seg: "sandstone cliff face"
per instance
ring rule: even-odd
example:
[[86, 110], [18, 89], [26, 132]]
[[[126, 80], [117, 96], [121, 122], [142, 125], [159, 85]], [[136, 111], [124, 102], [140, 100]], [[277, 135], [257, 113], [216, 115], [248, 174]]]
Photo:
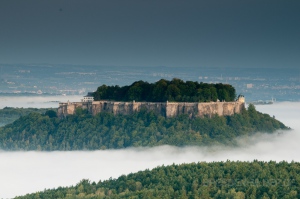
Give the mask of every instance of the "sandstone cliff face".
[[80, 107], [84, 109], [87, 109], [90, 114], [95, 115], [101, 112], [105, 112], [112, 113], [115, 115], [121, 114], [128, 115], [143, 109], [149, 110], [167, 117], [173, 117], [177, 116], [181, 114], [186, 114], [190, 117], [201, 117], [208, 116], [210, 117], [216, 114], [220, 116], [231, 115], [242, 112], [241, 111], [244, 106], [244, 102], [239, 101], [233, 102], [217, 102], [199, 103], [169, 102], [163, 103], [141, 102], [124, 102], [102, 101], [94, 101], [92, 102], [85, 102], [63, 103], [59, 103], [58, 114], [59, 117], [67, 117], [65, 116], [75, 114], [76, 108]]

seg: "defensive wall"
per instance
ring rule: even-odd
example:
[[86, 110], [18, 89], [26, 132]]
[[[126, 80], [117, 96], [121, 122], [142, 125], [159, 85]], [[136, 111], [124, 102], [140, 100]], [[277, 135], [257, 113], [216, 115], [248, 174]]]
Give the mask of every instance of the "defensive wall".
[[62, 118], [75, 113], [76, 108], [86, 109], [90, 114], [95, 115], [101, 112], [105, 112], [112, 113], [115, 115], [121, 114], [128, 115], [141, 110], [144, 109], [160, 114], [166, 117], [173, 117], [177, 116], [181, 114], [186, 114], [190, 117], [202, 117], [206, 116], [210, 117], [216, 114], [222, 116], [232, 115], [236, 113], [240, 113], [243, 108], [244, 108], [245, 104], [244, 98], [233, 102], [203, 102], [199, 103], [179, 102], [160, 102], [156, 103], [152, 102], [134, 102], [136, 101], [128, 102], [104, 101], [76, 102], [60, 103], [58, 110], [58, 117]]

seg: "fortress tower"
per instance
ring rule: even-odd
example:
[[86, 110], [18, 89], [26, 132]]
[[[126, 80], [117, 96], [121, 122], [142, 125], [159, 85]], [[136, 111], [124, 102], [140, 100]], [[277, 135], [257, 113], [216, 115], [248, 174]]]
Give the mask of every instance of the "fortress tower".
[[244, 96], [240, 94], [238, 97], [237, 101], [241, 103], [245, 103], [245, 97]]

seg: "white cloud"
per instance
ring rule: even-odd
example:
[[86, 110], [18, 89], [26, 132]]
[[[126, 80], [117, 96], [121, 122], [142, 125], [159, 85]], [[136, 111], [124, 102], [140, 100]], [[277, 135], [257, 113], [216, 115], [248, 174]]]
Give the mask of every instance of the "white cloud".
[[251, 161], [255, 159], [267, 161], [272, 160], [280, 161], [284, 160], [289, 161], [300, 161], [300, 145], [298, 144], [300, 140], [300, 102], [296, 103], [278, 103], [271, 105], [257, 106], [257, 110], [272, 115], [294, 129], [290, 132], [258, 135], [247, 139], [238, 139], [242, 146], [237, 148], [203, 147], [186, 147], [182, 148], [167, 146], [163, 146], [151, 148], [135, 148], [120, 150], [93, 151], [57, 152], [0, 152], [0, 185], [1, 189], [0, 194], [0, 198], [11, 197], [44, 190], [46, 188], [52, 188], [60, 186], [67, 186], [74, 185], [84, 178], [97, 182], [111, 177], [116, 178], [121, 175], [149, 168], [150, 169], [163, 164], [168, 165], [174, 163], [186, 163], [204, 161], [223, 161], [230, 160]]

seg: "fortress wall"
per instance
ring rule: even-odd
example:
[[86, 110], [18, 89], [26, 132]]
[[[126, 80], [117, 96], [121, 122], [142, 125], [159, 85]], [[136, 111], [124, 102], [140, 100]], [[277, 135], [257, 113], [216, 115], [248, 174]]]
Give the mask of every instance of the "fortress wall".
[[59, 103], [59, 105], [57, 113], [58, 117], [64, 117], [68, 114], [65, 113], [66, 107], [67, 106], [66, 103]]
[[177, 115], [178, 115], [178, 108], [177, 104], [173, 103], [167, 103], [166, 108], [166, 117], [173, 117]]
[[211, 116], [216, 114], [221, 115], [223, 114], [223, 109], [222, 104], [219, 103], [221, 102], [216, 103], [212, 102], [210, 103], [199, 103], [198, 106], [198, 115], [196, 116], [201, 117], [207, 116], [211, 117]]
[[115, 115], [121, 114], [128, 115], [141, 110], [144, 109], [154, 112], [167, 117], [173, 117], [177, 116], [181, 114], [186, 114], [190, 117], [201, 117], [208, 116], [210, 117], [216, 114], [220, 116], [227, 115], [232, 115], [235, 113], [240, 113], [244, 106], [244, 102], [219, 102], [197, 103], [189, 103], [181, 102], [183, 103], [171, 102], [164, 103], [142, 102], [124, 102], [102, 101], [95, 101], [91, 102], [86, 102], [64, 103], [60, 103], [58, 110], [58, 117], [65, 117], [69, 115], [75, 114], [76, 108], [80, 107], [84, 109], [87, 109], [90, 114], [95, 115], [101, 112], [105, 112], [112, 113]]
[[168, 102], [166, 106], [166, 116], [169, 117], [173, 117], [177, 116], [181, 114], [186, 114], [192, 117], [196, 116], [198, 113], [198, 103], [180, 103]]
[[241, 113], [242, 110], [245, 109], [245, 103], [238, 103], [235, 105], [235, 109], [234, 112], [237, 113]]
[[94, 116], [95, 115], [101, 112], [107, 112], [112, 113], [115, 115], [120, 114], [124, 114], [126, 115], [134, 113], [144, 109], [156, 112], [156, 113], [165, 115], [165, 107], [165, 103], [160, 103], [140, 102], [123, 102], [103, 101], [95, 101], [93, 102], [92, 103], [92, 108], [91, 112]]
[[198, 108], [198, 103], [180, 103], [182, 104], [178, 104], [178, 114], [186, 114], [190, 116], [188, 117], [195, 117], [197, 116], [199, 111]]
[[73, 103], [61, 103], [59, 104], [58, 113], [57, 113], [59, 117], [66, 117], [67, 115], [71, 115], [75, 114], [75, 112], [76, 108], [81, 107], [84, 109], [87, 109], [88, 107], [87, 103], [86, 105], [85, 103], [84, 107], [82, 102], [75, 102]]
[[224, 103], [223, 106], [223, 115], [233, 115], [235, 112], [235, 107], [236, 103], [234, 102], [226, 102], [228, 103]]
[[125, 102], [113, 102], [112, 104], [113, 108], [113, 112], [111, 112], [115, 115], [122, 114], [128, 115], [133, 113], [133, 103]]
[[140, 111], [141, 107], [141, 103], [137, 102], [133, 102], [132, 107], [133, 112], [135, 112]]
[[144, 109], [155, 112], [156, 113], [161, 115], [166, 116], [166, 103], [161, 103], [145, 102], [141, 102], [138, 110], [139, 111], [143, 109]]

